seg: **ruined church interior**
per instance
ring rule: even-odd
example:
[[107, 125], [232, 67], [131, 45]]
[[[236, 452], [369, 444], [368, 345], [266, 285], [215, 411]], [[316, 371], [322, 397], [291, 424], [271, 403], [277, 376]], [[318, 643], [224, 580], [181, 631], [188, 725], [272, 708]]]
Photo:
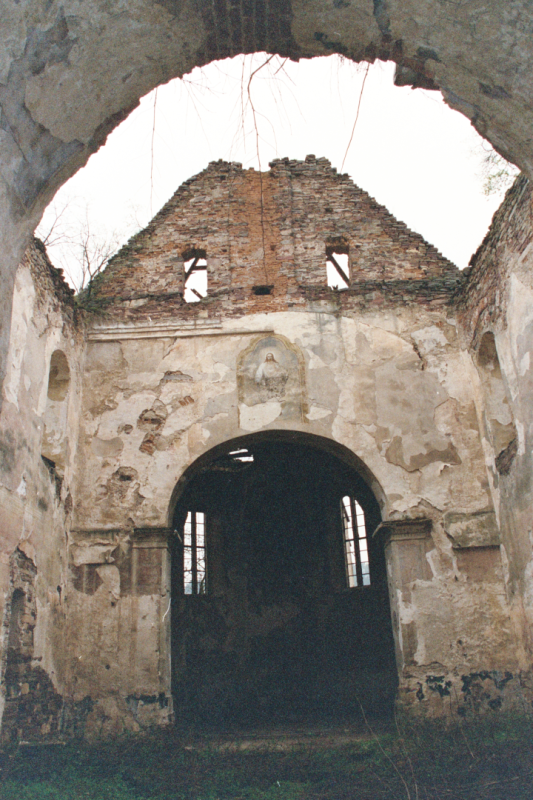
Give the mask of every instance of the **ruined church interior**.
[[[22, 0], [7, 10], [0, 39], [0, 228], [2, 232], [0, 312], [0, 645], [0, 738], [3, 743], [54, 743], [207, 725], [231, 728], [372, 718], [448, 719], [529, 709], [533, 701], [533, 536], [531, 527], [533, 448], [533, 246], [531, 48], [533, 25], [529, 4], [413, 2], [253, 3], [253, 7], [140, 0], [120, 12], [100, 0], [79, 4]], [[395, 61], [397, 85], [435, 90], [520, 171], [466, 270], [460, 270], [321, 155], [275, 159], [261, 171], [218, 159], [184, 182], [145, 228], [131, 238], [77, 297], [33, 233], [47, 203], [152, 88], [217, 59], [258, 51], [296, 60], [337, 53], [356, 62]]]
[[[520, 474], [531, 455], [523, 446], [516, 386], [529, 370], [509, 376], [509, 334], [524, 293], [531, 236], [531, 191], [525, 176], [517, 178], [468, 271], [462, 272], [325, 159], [310, 155], [303, 161], [277, 158], [264, 173], [219, 160], [185, 182], [149, 224], [124, 246], [76, 300], [37, 239], [28, 247], [16, 277], [11, 345], [2, 416], [5, 441], [13, 443], [8, 498], [13, 519], [22, 505], [23, 534], [10, 559], [3, 739], [45, 740], [81, 736], [96, 739], [165, 726], [230, 729], [390, 718], [396, 710], [429, 718], [514, 708], [529, 697], [528, 626], [518, 586], [516, 535], [521, 514]], [[529, 340], [522, 336], [513, 364], [527, 364]], [[502, 318], [504, 296], [510, 317]]]

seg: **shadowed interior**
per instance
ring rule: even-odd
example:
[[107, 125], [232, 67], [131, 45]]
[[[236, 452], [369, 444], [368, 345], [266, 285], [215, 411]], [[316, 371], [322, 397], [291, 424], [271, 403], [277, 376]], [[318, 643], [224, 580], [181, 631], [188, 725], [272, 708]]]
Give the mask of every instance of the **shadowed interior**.
[[[231, 442], [224, 453], [217, 452], [188, 483], [176, 507], [174, 518], [173, 575], [173, 686], [177, 723], [251, 724], [346, 719], [360, 714], [360, 703], [366, 711], [385, 714], [391, 710], [397, 684], [383, 549], [370, 535], [381, 519], [374, 495], [356, 471], [334, 455], [301, 443], [260, 439], [245, 447]], [[340, 499], [348, 494], [356, 499], [364, 511], [368, 534], [371, 585], [348, 589]], [[189, 512], [205, 514], [206, 552], [206, 579], [195, 594], [184, 593], [184, 525]]]

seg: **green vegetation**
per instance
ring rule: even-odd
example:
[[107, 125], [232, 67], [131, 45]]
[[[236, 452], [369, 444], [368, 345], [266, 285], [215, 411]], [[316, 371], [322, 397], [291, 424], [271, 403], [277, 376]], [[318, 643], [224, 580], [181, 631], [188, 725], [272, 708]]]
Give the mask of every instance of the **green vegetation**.
[[206, 742], [194, 749], [184, 747], [178, 734], [170, 733], [123, 739], [97, 746], [81, 743], [58, 746], [13, 748], [2, 753], [0, 791], [1, 800], [233, 800], [485, 800], [523, 800], [530, 797], [533, 774], [533, 720], [528, 716], [495, 717], [446, 727], [439, 723], [402, 723], [378, 734], [362, 733], [360, 739], [344, 746], [318, 747], [316, 739], [307, 747], [239, 751], [210, 748]]

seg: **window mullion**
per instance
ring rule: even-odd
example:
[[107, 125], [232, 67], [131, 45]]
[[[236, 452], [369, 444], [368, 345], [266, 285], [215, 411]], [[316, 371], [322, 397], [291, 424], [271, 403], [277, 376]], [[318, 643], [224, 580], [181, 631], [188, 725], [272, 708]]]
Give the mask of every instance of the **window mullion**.
[[363, 579], [361, 561], [358, 524], [354, 497], [350, 495], [350, 502], [352, 517], [353, 532], [356, 561], [357, 586], [363, 586]]
[[192, 512], [191, 517], [191, 550], [192, 572], [192, 594], [198, 594], [197, 577], [197, 536], [196, 532], [197, 512]]

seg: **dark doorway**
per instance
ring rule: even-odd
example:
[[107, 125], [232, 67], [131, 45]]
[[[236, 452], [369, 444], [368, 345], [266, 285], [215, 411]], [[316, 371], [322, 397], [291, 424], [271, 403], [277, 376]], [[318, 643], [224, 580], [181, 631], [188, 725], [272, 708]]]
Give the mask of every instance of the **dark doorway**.
[[246, 438], [233, 441], [200, 464], [185, 483], [174, 514], [172, 647], [173, 687], [177, 723], [226, 725], [339, 720], [357, 717], [363, 707], [367, 713], [390, 714], [397, 684], [383, 548], [370, 536], [380, 522], [379, 508], [372, 493], [355, 468], [332, 453], [300, 441]]

